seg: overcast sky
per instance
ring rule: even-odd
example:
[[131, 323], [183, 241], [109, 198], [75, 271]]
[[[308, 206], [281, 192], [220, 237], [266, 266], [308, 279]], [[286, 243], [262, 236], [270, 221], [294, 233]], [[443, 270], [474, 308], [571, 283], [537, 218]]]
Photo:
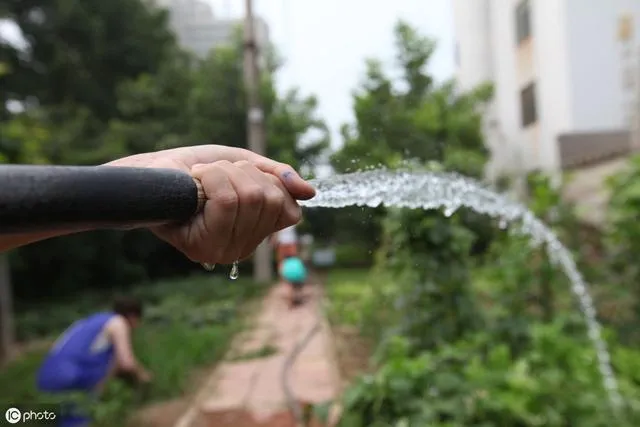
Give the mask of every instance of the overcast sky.
[[[454, 42], [451, 0], [254, 0], [256, 13], [265, 19], [269, 26], [271, 38], [287, 61], [277, 79], [281, 91], [297, 85], [305, 94], [314, 94], [319, 98], [321, 115], [327, 120], [334, 137], [333, 145], [339, 144], [337, 131], [342, 123], [352, 121], [351, 92], [358, 84], [363, 75], [365, 58], [375, 57], [387, 62], [393, 60], [393, 25], [400, 19], [406, 20], [425, 34], [438, 40], [438, 48], [431, 64], [431, 72], [440, 80], [451, 77], [454, 67]], [[204, 0], [210, 2], [216, 15], [222, 18], [242, 17], [244, 12], [244, 0]], [[4, 37], [10, 35], [5, 26]]]

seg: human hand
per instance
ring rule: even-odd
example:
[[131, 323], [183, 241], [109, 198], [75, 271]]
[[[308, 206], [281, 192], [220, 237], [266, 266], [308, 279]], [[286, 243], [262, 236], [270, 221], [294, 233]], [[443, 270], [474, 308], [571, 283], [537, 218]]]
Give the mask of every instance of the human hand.
[[215, 264], [228, 264], [248, 257], [263, 240], [271, 234], [284, 228], [298, 223], [301, 217], [301, 210], [296, 201], [310, 199], [315, 195], [315, 190], [288, 165], [277, 162], [244, 149], [213, 145], [202, 145], [142, 154], [124, 158], [108, 164], [114, 166], [164, 168], [177, 169], [189, 173], [200, 182], [207, 199], [201, 212], [186, 224], [162, 226], [151, 228], [155, 234], [178, 249], [195, 262]]
[[142, 370], [138, 373], [138, 382], [142, 384], [146, 384], [151, 382], [153, 378], [152, 374], [148, 371], [144, 369], [140, 369]]

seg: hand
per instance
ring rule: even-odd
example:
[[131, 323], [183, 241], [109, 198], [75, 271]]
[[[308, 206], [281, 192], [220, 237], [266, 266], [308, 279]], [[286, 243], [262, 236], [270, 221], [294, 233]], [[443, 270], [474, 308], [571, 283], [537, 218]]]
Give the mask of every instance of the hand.
[[284, 228], [298, 223], [301, 217], [301, 210], [296, 201], [310, 199], [315, 195], [315, 190], [296, 173], [291, 167], [240, 148], [212, 145], [202, 145], [142, 154], [118, 160], [109, 164], [115, 166], [144, 167], [179, 169], [189, 173], [202, 184], [207, 200], [202, 211], [186, 224], [157, 227], [152, 229], [157, 236], [171, 244], [195, 262], [218, 263], [228, 264], [248, 257], [263, 240], [271, 234]]
[[149, 383], [152, 381], [153, 377], [151, 373], [146, 370], [142, 368], [138, 374], [138, 382], [144, 384]]

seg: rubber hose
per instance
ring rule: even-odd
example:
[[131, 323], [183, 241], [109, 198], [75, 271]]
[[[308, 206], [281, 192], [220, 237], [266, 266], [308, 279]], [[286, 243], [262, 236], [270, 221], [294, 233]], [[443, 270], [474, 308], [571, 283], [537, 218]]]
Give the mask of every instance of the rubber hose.
[[104, 166], [85, 167], [65, 166], [0, 165], [0, 234], [21, 233], [46, 230], [75, 230], [109, 228], [124, 229], [175, 222], [186, 221], [200, 210], [205, 199], [201, 186], [189, 175], [179, 170]]
[[293, 414], [298, 426], [304, 426], [304, 419], [301, 406], [294, 397], [290, 382], [290, 372], [297, 358], [304, 348], [308, 345], [315, 334], [321, 329], [322, 323], [322, 319], [320, 316], [315, 324], [297, 344], [285, 360], [283, 366], [281, 379], [283, 388], [289, 409]]

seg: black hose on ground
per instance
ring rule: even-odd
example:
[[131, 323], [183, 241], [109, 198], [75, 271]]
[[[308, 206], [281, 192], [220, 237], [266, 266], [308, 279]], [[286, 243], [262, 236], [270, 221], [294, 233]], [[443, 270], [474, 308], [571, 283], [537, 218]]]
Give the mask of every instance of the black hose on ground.
[[306, 346], [310, 343], [312, 338], [321, 330], [322, 324], [322, 315], [321, 310], [319, 310], [318, 317], [314, 325], [296, 345], [284, 361], [281, 378], [281, 381], [287, 404], [295, 419], [298, 427], [305, 427], [306, 422], [300, 402], [297, 401], [293, 393], [290, 380], [291, 375], [291, 371], [297, 359]]

